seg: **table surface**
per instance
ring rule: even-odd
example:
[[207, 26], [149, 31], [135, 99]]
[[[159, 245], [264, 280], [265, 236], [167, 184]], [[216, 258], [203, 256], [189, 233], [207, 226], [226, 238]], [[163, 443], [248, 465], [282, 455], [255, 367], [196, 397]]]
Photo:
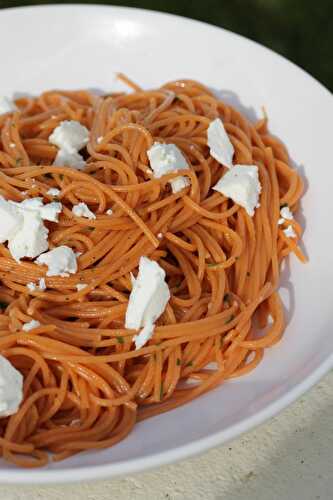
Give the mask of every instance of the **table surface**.
[[114, 480], [59, 486], [42, 487], [22, 486], [0, 486], [0, 500], [135, 500], [139, 499], [152, 500], [221, 500], [292, 500], [331, 500], [333, 496], [333, 371], [313, 389], [281, 414], [264, 425], [225, 446], [221, 446], [201, 456], [174, 465], [168, 466], [149, 472]]

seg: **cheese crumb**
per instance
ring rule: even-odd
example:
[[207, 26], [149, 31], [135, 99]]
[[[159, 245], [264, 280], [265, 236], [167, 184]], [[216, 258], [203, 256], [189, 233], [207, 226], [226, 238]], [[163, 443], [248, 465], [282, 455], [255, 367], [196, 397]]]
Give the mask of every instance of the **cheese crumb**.
[[106, 213], [108, 215], [112, 215], [113, 214], [113, 210], [111, 208], [107, 210]]
[[148, 322], [147, 323], [144, 327], [140, 332], [139, 334], [134, 336], [133, 339], [136, 349], [137, 350], [144, 346], [151, 338], [153, 335], [154, 330], [155, 326], [152, 322]]
[[23, 399], [23, 376], [4, 356], [0, 355], [0, 417], [6, 417], [16, 413]]
[[99, 136], [96, 141], [98, 143], [96, 144], [101, 144], [103, 141], [104, 137], [103, 136]]
[[293, 214], [290, 210], [288, 206], [285, 206], [281, 208], [280, 213], [281, 217], [278, 221], [278, 225], [281, 225], [285, 223], [287, 219], [288, 220], [292, 220], [293, 218]]
[[77, 271], [77, 266], [76, 255], [70, 247], [64, 245], [54, 248], [54, 249], [39, 256], [35, 261], [39, 265], [45, 265], [48, 267], [47, 276], [58, 276], [67, 277], [71, 274], [75, 274]]
[[38, 285], [32, 282], [30, 282], [26, 285], [29, 290], [29, 291], [33, 292], [38, 291], [44, 291], [46, 288], [45, 278], [40, 278]]
[[295, 238], [297, 237], [297, 235], [292, 226], [293, 225], [288, 225], [286, 229], [283, 229], [283, 231], [286, 236], [286, 237]]
[[11, 100], [7, 97], [3, 96], [5, 97], [0, 97], [0, 115], [8, 113], [12, 113], [18, 110], [18, 109], [13, 100]]
[[79, 283], [76, 285], [77, 291], [80, 291], [87, 287], [88, 285], [83, 283]]
[[[167, 174], [176, 172], [181, 170], [185, 170], [190, 168], [180, 149], [174, 144], [163, 144], [155, 142], [151, 148], [146, 152], [155, 178], [160, 178]], [[184, 176], [180, 176], [170, 181], [170, 182], [173, 193], [179, 192], [190, 184], [190, 182], [188, 178]]]
[[89, 219], [91, 220], [96, 219], [96, 215], [92, 212], [86, 204], [81, 202], [76, 205], [74, 205], [72, 209], [72, 213], [76, 216], [80, 217], [84, 217]]
[[52, 196], [56, 197], [60, 195], [61, 191], [59, 189], [55, 188], [51, 188], [45, 193], [47, 194], [51, 196]]
[[80, 170], [84, 169], [86, 163], [82, 156], [77, 152], [69, 152], [65, 150], [59, 150], [57, 154], [53, 164], [56, 166], [66, 166]]
[[41, 325], [39, 321], [33, 319], [33, 320], [29, 321], [31, 322], [24, 323], [22, 327], [23, 331], [27, 332], [33, 329], [37, 328]]
[[207, 143], [210, 149], [210, 155], [221, 164], [228, 168], [231, 168], [233, 164], [234, 148], [224, 127], [224, 125], [221, 119], [217, 118], [211, 122], [207, 130]]
[[243, 207], [250, 216], [254, 216], [254, 209], [259, 206], [259, 195], [261, 191], [261, 186], [258, 175], [258, 167], [255, 165], [235, 165], [228, 171], [224, 175], [213, 188], [214, 190], [218, 191], [227, 197], [232, 199], [234, 202]]
[[141, 339], [147, 338], [144, 343], [151, 337], [154, 327], [155, 322], [163, 312], [170, 298], [170, 292], [167, 284], [165, 281], [165, 271], [155, 262], [146, 257], [141, 257], [139, 264], [139, 271], [136, 279], [131, 275], [132, 289], [129, 299], [125, 320], [125, 327], [131, 329], [139, 329], [144, 327], [143, 331], [133, 339], [136, 345], [136, 349], [142, 346]]
[[49, 138], [49, 142], [57, 146], [61, 150], [71, 153], [77, 152], [85, 146], [86, 146], [89, 140], [89, 132], [87, 128], [77, 121], [71, 120], [67, 120], [61, 122], [53, 131]]

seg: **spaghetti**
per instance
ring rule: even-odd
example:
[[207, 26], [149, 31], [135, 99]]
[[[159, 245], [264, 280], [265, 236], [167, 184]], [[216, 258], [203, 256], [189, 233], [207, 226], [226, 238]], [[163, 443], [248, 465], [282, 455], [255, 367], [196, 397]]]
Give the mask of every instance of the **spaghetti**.
[[[4, 459], [22, 467], [44, 466], [50, 458], [58, 461], [85, 450], [110, 447], [127, 436], [137, 422], [188, 402], [229, 379], [247, 374], [260, 363], [265, 350], [280, 340], [285, 328], [283, 310], [278, 292], [280, 263], [292, 251], [301, 261], [305, 259], [298, 245], [302, 230], [295, 220], [288, 221], [296, 233], [296, 238], [285, 237], [284, 224], [278, 224], [281, 206], [287, 204], [293, 212], [297, 209], [303, 188], [301, 177], [291, 166], [285, 146], [268, 133], [266, 118], [253, 125], [237, 111], [217, 98], [204, 86], [191, 80], [170, 82], [156, 90], [145, 91], [134, 85], [131, 93], [99, 97], [85, 91], [49, 91], [36, 98], [21, 98], [16, 101], [19, 112], [0, 116], [0, 193], [7, 199], [21, 201], [28, 197], [42, 196], [45, 202], [55, 200], [48, 190], [58, 188], [63, 210], [58, 223], [47, 222], [50, 249], [65, 244], [78, 253], [78, 272], [67, 277], [45, 276], [45, 269], [28, 260], [15, 262], [4, 244], [0, 245], [0, 298], [2, 309], [0, 316], [0, 352], [24, 375], [24, 399], [16, 414], [0, 420], [0, 452]], [[130, 272], [136, 273], [141, 255], [157, 261], [165, 271], [172, 298], [159, 320], [149, 343], [136, 351], [132, 340], [136, 332], [123, 328], [131, 285]], [[257, 164], [262, 188], [259, 205], [253, 218], [242, 208], [212, 189], [226, 169], [210, 156], [207, 144], [207, 126], [217, 117], [221, 118], [235, 150], [235, 164]], [[83, 171], [52, 165], [58, 150], [47, 139], [62, 120], [76, 120], [90, 129], [90, 139], [84, 154], [87, 165]], [[190, 167], [186, 174], [192, 183], [180, 192], [172, 194], [169, 182], [178, 175], [171, 173], [157, 180], [149, 167], [147, 151], [155, 141], [175, 144], [182, 151]], [[82, 201], [97, 217], [92, 220], [74, 216], [72, 207]], [[34, 319], [41, 325], [28, 333], [22, 330], [22, 325]], [[26, 286], [29, 282], [37, 283], [45, 277], [46, 290]]]

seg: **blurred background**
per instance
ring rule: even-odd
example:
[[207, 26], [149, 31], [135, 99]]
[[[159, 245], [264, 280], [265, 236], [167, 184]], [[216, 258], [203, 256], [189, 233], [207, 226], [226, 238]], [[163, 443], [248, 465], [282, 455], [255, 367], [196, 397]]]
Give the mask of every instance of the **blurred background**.
[[220, 26], [243, 35], [271, 48], [302, 67], [329, 88], [333, 92], [333, 59], [332, 55], [333, 41], [333, 0], [185, 0], [118, 0], [99, 2], [88, 1], [70, 2], [59, 1], [54, 2], [44, 1], [0, 1], [0, 8], [12, 7], [26, 5], [45, 5], [53, 3], [63, 4], [68, 3], [88, 3], [118, 5], [150, 9], [168, 12], [196, 19]]

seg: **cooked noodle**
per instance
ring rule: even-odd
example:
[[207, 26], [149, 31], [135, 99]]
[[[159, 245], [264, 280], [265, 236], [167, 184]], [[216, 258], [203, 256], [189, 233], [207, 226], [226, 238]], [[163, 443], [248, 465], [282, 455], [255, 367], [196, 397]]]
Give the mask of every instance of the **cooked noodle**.
[[[20, 201], [28, 197], [43, 196], [45, 202], [55, 200], [47, 193], [50, 188], [58, 188], [63, 209], [58, 223], [47, 222], [50, 249], [65, 244], [81, 254], [78, 260], [79, 272], [68, 277], [45, 276], [46, 269], [28, 260], [17, 263], [11, 256], [5, 244], [0, 245], [0, 298], [3, 308], [0, 318], [0, 351], [24, 376], [24, 399], [16, 414], [0, 420], [0, 451], [4, 459], [22, 467], [44, 466], [50, 459], [61, 460], [81, 451], [110, 447], [129, 434], [136, 422], [180, 406], [232, 378], [247, 374], [259, 364], [266, 349], [280, 340], [285, 328], [283, 309], [278, 292], [280, 263], [292, 251], [301, 261], [305, 259], [297, 243], [303, 231], [294, 219], [290, 222], [298, 238], [287, 238], [278, 222], [281, 205], [286, 204], [295, 212], [303, 191], [302, 179], [290, 164], [286, 148], [267, 131], [267, 118], [252, 125], [242, 114], [218, 99], [204, 86], [192, 80], [170, 82], [159, 89], [146, 91], [133, 84], [133, 92], [100, 97], [85, 91], [49, 91], [36, 98], [21, 98], [16, 102], [21, 112], [0, 116], [0, 192], [5, 198]], [[159, 320], [152, 339], [142, 348], [136, 351], [132, 339], [137, 332], [124, 329], [124, 319], [131, 287], [130, 272], [136, 274], [139, 258], [143, 255], [157, 261], [166, 272], [171, 299]], [[235, 164], [257, 164], [262, 188], [259, 205], [253, 218], [242, 208], [212, 189], [226, 169], [210, 156], [207, 144], [207, 126], [216, 117], [221, 117], [235, 149]], [[47, 141], [54, 128], [63, 120], [78, 120], [92, 132], [85, 154], [87, 165], [83, 171], [52, 165], [58, 149]], [[146, 153], [155, 141], [177, 144], [187, 159], [191, 169], [184, 171], [192, 184], [181, 192], [173, 194], [168, 183], [177, 173], [154, 179]], [[74, 216], [71, 208], [84, 201], [98, 217], [94, 220]], [[30, 291], [26, 285], [46, 277], [46, 291]], [[29, 332], [22, 331], [22, 325], [32, 319], [39, 321], [41, 326]], [[88, 284], [78, 292], [76, 284]], [[105, 214], [111, 207], [113, 216]]]

